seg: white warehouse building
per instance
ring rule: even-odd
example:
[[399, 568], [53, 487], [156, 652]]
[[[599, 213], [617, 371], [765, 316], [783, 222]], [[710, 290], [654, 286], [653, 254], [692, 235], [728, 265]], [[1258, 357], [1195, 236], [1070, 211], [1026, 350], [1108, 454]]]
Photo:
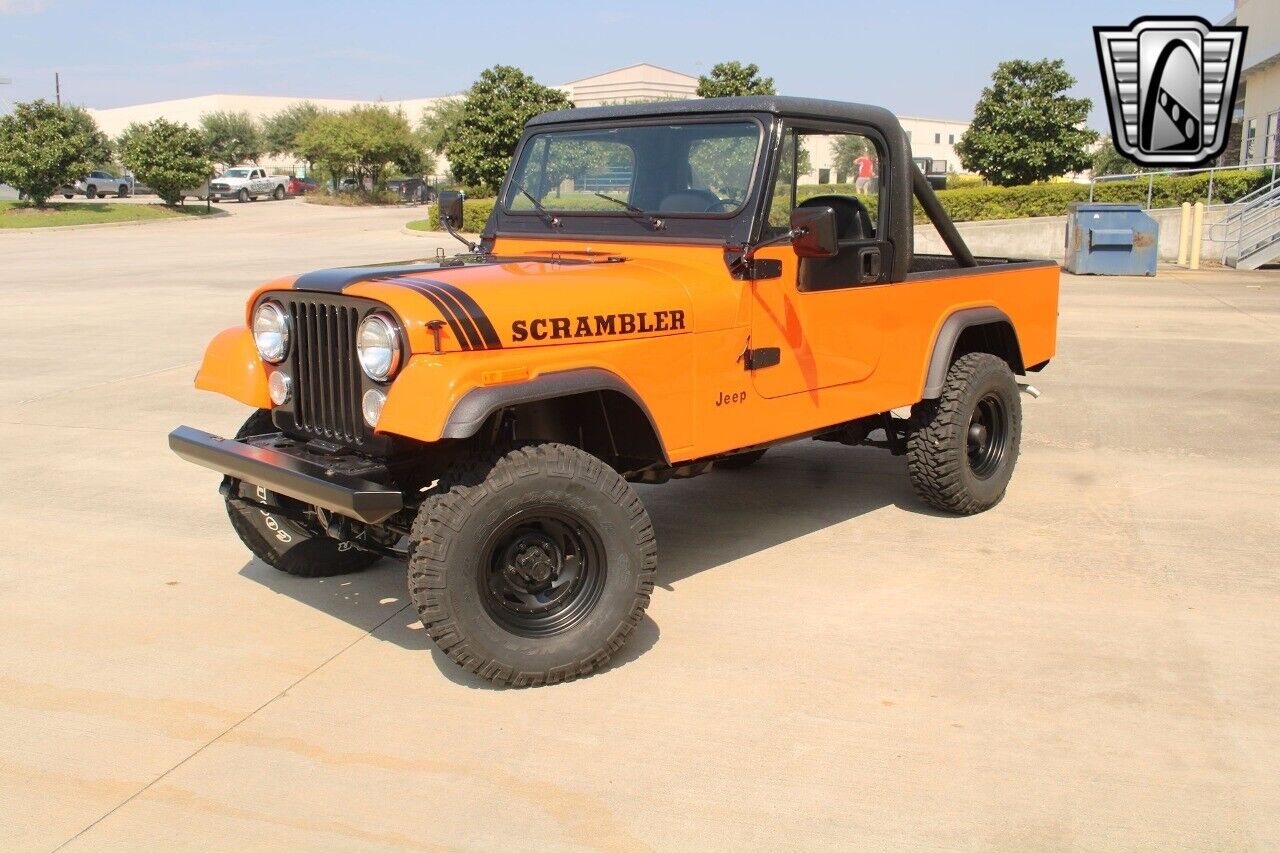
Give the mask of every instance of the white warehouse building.
[[[150, 121], [160, 117], [197, 127], [203, 114], [215, 112], [246, 112], [257, 119], [263, 119], [295, 104], [308, 101], [324, 109], [339, 111], [356, 106], [378, 103], [403, 112], [412, 123], [417, 123], [424, 110], [444, 99], [458, 95], [383, 101], [374, 101], [246, 95], [214, 94], [108, 109], [88, 109], [101, 129], [110, 136], [117, 137], [130, 123]], [[698, 77], [646, 63], [641, 63], [573, 81], [559, 86], [577, 106], [584, 107], [618, 102], [695, 98]], [[899, 117], [910, 139], [915, 156], [933, 158], [936, 169], [941, 160], [951, 172], [963, 171], [953, 146], [968, 126], [966, 121], [912, 117]], [[811, 182], [835, 181], [837, 176], [824, 145], [810, 152], [812, 170], [804, 179]], [[287, 158], [277, 162], [268, 157], [262, 164], [277, 169], [294, 169], [297, 164]], [[442, 175], [448, 168], [442, 161], [436, 168]]]

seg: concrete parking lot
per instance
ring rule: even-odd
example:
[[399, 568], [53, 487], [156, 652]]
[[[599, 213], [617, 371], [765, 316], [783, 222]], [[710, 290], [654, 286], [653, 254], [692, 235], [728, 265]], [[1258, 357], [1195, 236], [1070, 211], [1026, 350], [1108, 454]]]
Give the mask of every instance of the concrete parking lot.
[[0, 483], [6, 545], [0, 549], [0, 849], [110, 848], [817, 849], [1275, 849], [1280, 846], [1280, 373], [1280, 272], [1163, 272], [1156, 279], [1063, 278], [1059, 357], [1036, 381], [1045, 396], [1027, 403], [1023, 454], [1007, 499], [992, 512], [965, 520], [929, 513], [911, 494], [901, 458], [808, 441], [773, 452], [756, 468], [641, 489], [658, 529], [661, 567], [650, 614], [618, 662], [592, 679], [540, 690], [493, 690], [436, 653], [408, 604], [402, 568], [386, 562], [363, 574], [326, 580], [293, 579], [249, 558], [223, 516], [215, 475], [174, 458], [164, 437], [179, 422], [231, 433], [248, 413], [237, 404], [190, 387], [206, 340], [242, 318], [246, 293], [259, 281], [310, 268], [428, 256], [452, 241], [402, 233], [413, 212], [316, 208], [295, 201], [227, 206], [231, 216], [129, 227], [0, 234]]

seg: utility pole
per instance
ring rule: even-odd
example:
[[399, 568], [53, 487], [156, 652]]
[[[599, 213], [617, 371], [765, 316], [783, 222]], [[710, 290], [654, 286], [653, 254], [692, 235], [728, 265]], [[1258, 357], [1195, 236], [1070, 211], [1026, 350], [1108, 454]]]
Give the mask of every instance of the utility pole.
[[60, 80], [60, 76], [58, 72], [55, 72], [55, 93], [57, 106], [61, 108]]

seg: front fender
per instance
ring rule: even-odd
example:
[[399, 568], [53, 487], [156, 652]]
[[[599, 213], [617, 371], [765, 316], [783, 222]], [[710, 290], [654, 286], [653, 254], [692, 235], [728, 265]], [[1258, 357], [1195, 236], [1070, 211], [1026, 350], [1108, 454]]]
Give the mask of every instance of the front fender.
[[222, 330], [208, 345], [194, 383], [197, 389], [216, 392], [256, 408], [271, 408], [266, 369], [259, 355], [251, 333], [247, 328], [239, 326]]

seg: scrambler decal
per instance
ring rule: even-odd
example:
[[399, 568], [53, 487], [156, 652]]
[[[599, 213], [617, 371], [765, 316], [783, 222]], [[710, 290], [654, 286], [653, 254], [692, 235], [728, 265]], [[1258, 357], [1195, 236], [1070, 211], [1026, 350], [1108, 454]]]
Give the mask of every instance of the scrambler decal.
[[570, 317], [539, 318], [528, 320], [517, 320], [512, 323], [512, 341], [571, 339], [685, 330], [685, 311], [678, 309], [646, 312]]

